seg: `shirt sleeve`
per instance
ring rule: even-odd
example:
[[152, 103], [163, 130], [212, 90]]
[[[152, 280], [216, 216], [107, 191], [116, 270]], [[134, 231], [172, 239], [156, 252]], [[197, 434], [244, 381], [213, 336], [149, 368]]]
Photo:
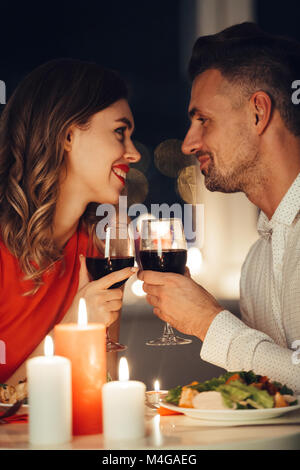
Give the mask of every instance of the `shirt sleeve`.
[[227, 310], [223, 310], [216, 317], [211, 324], [204, 340], [200, 354], [202, 359], [230, 371], [247, 370], [252, 370], [259, 375], [265, 375], [272, 379], [287, 385], [296, 393], [300, 393], [300, 364], [295, 355], [295, 351], [279, 346], [267, 335], [259, 331], [249, 327]]

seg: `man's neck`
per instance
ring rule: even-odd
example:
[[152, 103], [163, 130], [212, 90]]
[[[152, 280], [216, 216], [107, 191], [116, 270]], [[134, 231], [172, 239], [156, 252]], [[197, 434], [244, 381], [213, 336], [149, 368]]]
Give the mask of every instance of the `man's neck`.
[[294, 165], [288, 168], [283, 168], [282, 171], [276, 171], [270, 170], [265, 178], [261, 180], [260, 185], [259, 183], [250, 188], [245, 191], [246, 195], [250, 201], [262, 210], [270, 220], [281, 201], [300, 172], [300, 161], [298, 165]]
[[281, 119], [278, 113], [273, 119], [277, 119], [277, 124], [272, 127], [265, 134], [259, 150], [260, 160], [259, 166], [249, 180], [244, 192], [250, 201], [262, 210], [270, 220], [281, 201], [300, 172], [300, 139], [292, 134], [282, 123]]

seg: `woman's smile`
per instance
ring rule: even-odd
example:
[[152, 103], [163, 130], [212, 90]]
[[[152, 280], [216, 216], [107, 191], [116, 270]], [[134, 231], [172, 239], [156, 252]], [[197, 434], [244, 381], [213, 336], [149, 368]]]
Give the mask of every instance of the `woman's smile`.
[[116, 177], [121, 181], [124, 186], [125, 184], [126, 176], [129, 170], [130, 169], [128, 165], [122, 164], [118, 165], [114, 165], [112, 168], [112, 170]]

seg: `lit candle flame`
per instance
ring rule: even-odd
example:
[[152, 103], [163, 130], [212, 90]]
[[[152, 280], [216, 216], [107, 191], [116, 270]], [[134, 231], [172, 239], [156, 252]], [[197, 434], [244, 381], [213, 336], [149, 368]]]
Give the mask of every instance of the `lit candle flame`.
[[154, 386], [154, 390], [157, 392], [161, 391], [160, 390], [160, 384], [158, 380], [155, 380]]
[[84, 298], [80, 298], [79, 302], [78, 319], [78, 326], [83, 328], [87, 326], [88, 321], [87, 320], [87, 314], [86, 303]]
[[122, 357], [120, 360], [119, 367], [119, 381], [128, 381], [129, 379], [129, 372], [128, 363], [126, 359], [127, 358]]
[[53, 352], [54, 348], [53, 345], [53, 341], [51, 337], [52, 336], [47, 335], [45, 339], [44, 346], [44, 352], [45, 356], [49, 357], [53, 356]]

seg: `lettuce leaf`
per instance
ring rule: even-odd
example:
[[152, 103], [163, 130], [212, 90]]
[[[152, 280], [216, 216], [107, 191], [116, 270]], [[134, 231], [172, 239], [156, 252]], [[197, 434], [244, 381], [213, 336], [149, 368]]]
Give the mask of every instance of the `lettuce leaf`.
[[223, 394], [222, 393], [222, 397], [224, 405], [231, 409], [236, 408], [236, 404], [227, 396]]
[[171, 403], [178, 406], [180, 399], [182, 390], [182, 386], [178, 386], [174, 388], [169, 390], [168, 393], [168, 394], [165, 399], [167, 401], [165, 402]]
[[280, 384], [282, 383], [277, 382], [273, 382], [271, 383], [278, 387], [280, 395], [289, 395], [293, 396], [294, 394], [294, 392], [289, 388], [285, 385]]
[[252, 389], [253, 389], [251, 398], [255, 401], [260, 408], [270, 408], [274, 407], [274, 398], [265, 390], [260, 390], [255, 387], [251, 386], [248, 386]]
[[[254, 408], [272, 408], [274, 405], [274, 400], [272, 396], [265, 390], [260, 390], [253, 386], [244, 384], [237, 380], [224, 385], [220, 385], [217, 391], [220, 391], [224, 400], [230, 400], [235, 403], [244, 402], [248, 400], [249, 405]], [[241, 405], [244, 406], [244, 403]]]
[[197, 390], [198, 392], [209, 391], [215, 391], [220, 385], [225, 384], [228, 379], [229, 378], [233, 375], [237, 373], [235, 372], [226, 372], [225, 374], [221, 375], [217, 378], [213, 378], [204, 382], [195, 384], [196, 385], [190, 385], [187, 387]]
[[250, 386], [245, 385], [238, 381], [233, 381], [229, 383], [231, 384], [223, 385], [219, 386], [217, 391], [221, 392], [222, 396], [228, 398], [234, 402], [238, 402], [246, 400], [247, 398], [251, 396], [251, 391], [247, 389]]
[[259, 381], [260, 376], [255, 374], [253, 371], [239, 371], [241, 372], [237, 372], [247, 385], [252, 384], [250, 383], [255, 383]]

